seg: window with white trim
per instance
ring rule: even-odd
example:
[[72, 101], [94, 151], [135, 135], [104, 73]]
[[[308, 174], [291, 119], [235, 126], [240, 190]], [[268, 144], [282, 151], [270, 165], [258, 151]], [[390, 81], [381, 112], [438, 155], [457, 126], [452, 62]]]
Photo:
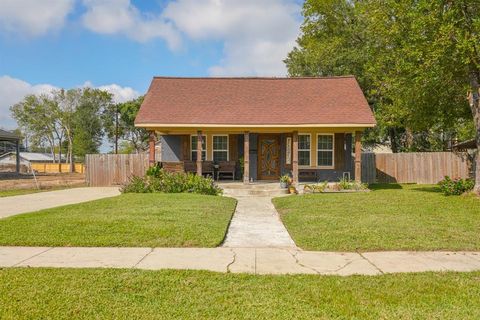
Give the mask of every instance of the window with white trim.
[[213, 135], [213, 161], [215, 162], [224, 161], [228, 161], [229, 157], [228, 156], [228, 146], [229, 144], [228, 135]]
[[331, 134], [319, 134], [317, 137], [317, 165], [321, 167], [333, 167], [334, 157], [334, 136]]
[[[197, 146], [198, 136], [196, 135], [192, 135], [191, 138], [191, 159], [192, 161], [196, 161], [197, 159]], [[205, 161], [206, 159], [206, 136], [202, 136], [202, 160]]]
[[298, 165], [303, 166], [310, 166], [310, 158], [311, 136], [308, 134], [299, 134], [298, 137]]

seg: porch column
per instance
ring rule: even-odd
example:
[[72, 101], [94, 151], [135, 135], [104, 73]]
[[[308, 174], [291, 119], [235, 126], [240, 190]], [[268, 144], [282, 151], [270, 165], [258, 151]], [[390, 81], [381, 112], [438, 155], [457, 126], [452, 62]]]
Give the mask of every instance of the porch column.
[[297, 186], [299, 182], [298, 165], [298, 131], [294, 131], [293, 133], [292, 150], [292, 181], [293, 185]]
[[359, 183], [361, 183], [361, 157], [362, 151], [361, 153], [362, 143], [361, 145], [362, 132], [360, 131], [356, 131], [355, 134], [355, 181]]
[[247, 130], [244, 134], [244, 173], [243, 178], [244, 184], [248, 184], [250, 179], [249, 172], [249, 133]]
[[196, 162], [197, 168], [197, 175], [202, 176], [202, 148], [203, 140], [202, 131], [197, 131], [197, 158]]
[[17, 174], [20, 173], [20, 142], [18, 139], [16, 142], [16, 172]]
[[155, 150], [156, 136], [155, 131], [149, 131], [149, 165], [150, 167], [154, 166], [156, 162], [155, 155]]

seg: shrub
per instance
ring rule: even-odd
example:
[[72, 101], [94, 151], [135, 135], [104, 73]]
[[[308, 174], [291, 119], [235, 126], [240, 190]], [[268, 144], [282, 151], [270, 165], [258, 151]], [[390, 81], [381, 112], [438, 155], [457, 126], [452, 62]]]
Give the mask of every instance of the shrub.
[[150, 188], [145, 178], [135, 176], [131, 178], [130, 178], [128, 182], [122, 186], [123, 187], [119, 190], [123, 193], [147, 193], [151, 192]]
[[471, 179], [459, 179], [461, 178], [452, 179], [448, 176], [446, 176], [443, 180], [438, 183], [442, 192], [447, 196], [452, 195], [460, 195], [466, 192], [473, 190], [474, 186], [474, 181]]
[[221, 188], [215, 185], [213, 178], [207, 177], [207, 178], [189, 173], [170, 173], [158, 167], [151, 167], [147, 172], [145, 177], [134, 177], [126, 184], [125, 184], [121, 190], [124, 193], [132, 192], [133, 193], [159, 192], [168, 193], [192, 193], [208, 195], [220, 195], [222, 192]]

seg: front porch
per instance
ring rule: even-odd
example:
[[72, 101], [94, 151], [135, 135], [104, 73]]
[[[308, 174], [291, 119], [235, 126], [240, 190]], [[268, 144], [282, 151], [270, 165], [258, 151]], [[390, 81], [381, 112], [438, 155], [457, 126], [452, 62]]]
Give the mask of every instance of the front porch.
[[[339, 181], [343, 176], [360, 182], [361, 172], [361, 131], [350, 130], [339, 128], [321, 129], [313, 128], [300, 131], [276, 130], [257, 130], [238, 132], [203, 130], [184, 132], [160, 132], [161, 159], [155, 159], [155, 146], [157, 135], [156, 131], [151, 131], [149, 160], [151, 165], [159, 163], [168, 171], [180, 171], [213, 176], [217, 179], [240, 180], [247, 184], [257, 181], [278, 181], [280, 176], [287, 174], [291, 176], [294, 184], [304, 181]], [[355, 157], [351, 154], [354, 148]]]

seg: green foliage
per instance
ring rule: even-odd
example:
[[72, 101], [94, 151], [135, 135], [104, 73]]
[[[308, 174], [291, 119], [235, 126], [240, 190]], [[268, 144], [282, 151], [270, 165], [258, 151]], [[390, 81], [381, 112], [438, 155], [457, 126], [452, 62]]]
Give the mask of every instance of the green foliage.
[[352, 182], [348, 179], [344, 177], [342, 178], [341, 178], [338, 184], [340, 190], [349, 190], [353, 188], [353, 186]]
[[82, 158], [87, 154], [92, 153], [97, 153], [102, 143], [103, 133], [103, 128], [101, 120], [101, 113], [111, 104], [112, 98], [111, 94], [97, 89], [86, 88], [82, 89], [76, 89], [75, 94], [79, 95], [78, 102], [73, 115], [73, 145], [74, 155], [78, 156]]
[[469, 192], [473, 190], [474, 186], [474, 181], [471, 179], [459, 179], [461, 178], [452, 179], [448, 176], [444, 176], [446, 177], [438, 183], [442, 192], [447, 196], [452, 195], [461, 195], [467, 192]]
[[285, 61], [291, 76], [334, 76], [352, 74], [356, 76], [376, 116], [378, 127], [366, 133], [364, 140], [368, 143], [390, 143], [394, 151], [445, 150], [450, 139], [471, 139], [480, 128], [472, 129], [472, 114], [466, 96], [471, 86], [471, 75], [480, 75], [480, 14], [480, 2], [467, 0], [459, 1], [424, 0], [416, 1], [405, 0], [367, 1], [333, 0], [305, 0], [303, 12], [305, 18], [297, 47], [291, 51]]
[[307, 192], [316, 193], [321, 193], [326, 191], [328, 187], [328, 181], [325, 181], [325, 182], [318, 184], [305, 184], [304, 187], [304, 193], [309, 193]]
[[147, 180], [141, 177], [134, 176], [129, 179], [128, 183], [124, 184], [121, 189], [122, 194], [123, 193], [149, 193], [151, 192], [151, 188]]
[[286, 175], [282, 175], [280, 178], [280, 182], [288, 184], [291, 183], [291, 178], [287, 173]]
[[148, 132], [143, 128], [135, 127], [134, 121], [137, 114], [143, 101], [144, 97], [142, 96], [136, 99], [122, 103], [111, 105], [103, 111], [102, 118], [103, 124], [107, 138], [110, 142], [115, 143], [115, 139], [117, 138], [123, 142], [127, 142], [122, 151], [127, 151], [132, 150], [138, 152], [145, 150], [147, 148], [148, 138]]
[[191, 193], [207, 195], [220, 195], [222, 192], [221, 188], [215, 185], [213, 178], [207, 177], [207, 178], [190, 173], [174, 173], [168, 172], [156, 166], [155, 166], [148, 169], [145, 177], [134, 177], [121, 188], [122, 193], [142, 193], [151, 192], [174, 193]]

